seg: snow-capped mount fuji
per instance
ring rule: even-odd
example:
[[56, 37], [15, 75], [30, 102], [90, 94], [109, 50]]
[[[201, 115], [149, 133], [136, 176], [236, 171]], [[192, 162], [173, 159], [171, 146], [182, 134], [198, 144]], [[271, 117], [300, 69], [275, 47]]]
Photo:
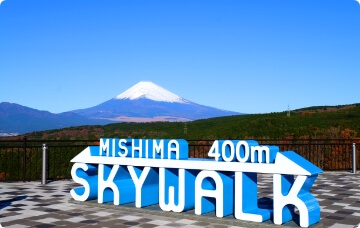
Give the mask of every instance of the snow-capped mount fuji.
[[141, 81], [124, 92], [115, 97], [114, 99], [127, 99], [134, 100], [142, 98], [145, 98], [151, 100], [162, 102], [166, 102], [175, 103], [173, 102], [182, 103], [186, 103], [190, 102], [173, 93], [151, 82], [149, 82]]
[[238, 115], [241, 113], [228, 111], [201, 105], [195, 103], [185, 99], [151, 82], [145, 82], [143, 81], [138, 83], [112, 99], [98, 105], [90, 108], [72, 111], [80, 115], [93, 119], [100, 119], [121, 122], [140, 122], [163, 121], [188, 121], [221, 116]]

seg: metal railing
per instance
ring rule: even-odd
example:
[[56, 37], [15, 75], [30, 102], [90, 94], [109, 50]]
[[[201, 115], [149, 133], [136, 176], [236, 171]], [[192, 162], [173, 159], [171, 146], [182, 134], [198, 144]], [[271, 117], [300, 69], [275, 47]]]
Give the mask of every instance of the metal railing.
[[0, 141], [0, 181], [21, 181], [42, 180], [42, 150], [43, 144], [46, 144], [47, 150], [47, 169], [46, 173], [49, 180], [63, 179], [67, 179], [71, 177], [70, 173], [72, 165], [69, 161], [89, 145], [97, 145], [99, 141], [79, 140], [27, 140], [25, 137], [24, 140], [16, 141]]
[[[43, 144], [46, 144], [47, 154], [46, 179], [50, 180], [65, 179], [71, 178], [71, 171], [72, 163], [69, 161], [89, 145], [99, 145], [99, 140], [28, 140], [25, 137], [23, 140], [13, 141], [0, 141], [0, 181], [19, 181], [42, 180], [42, 156]], [[351, 139], [341, 140], [337, 139], [325, 140], [316, 139], [298, 140], [282, 140], [258, 139], [259, 144], [266, 145], [274, 145], [279, 146], [280, 151], [287, 151], [291, 150], [296, 152], [325, 171], [355, 170], [360, 168], [360, 139]], [[189, 146], [189, 157], [206, 158], [210, 148], [215, 140], [188, 140]], [[356, 166], [352, 165], [355, 161]]]
[[[360, 167], [360, 139], [328, 139], [326, 140], [320, 139], [292, 140], [280, 139], [282, 140], [274, 139], [256, 139], [262, 145], [274, 145], [279, 146], [280, 151], [294, 151], [320, 168], [326, 171], [355, 170]], [[189, 157], [195, 157], [206, 158], [213, 141], [214, 140], [196, 140], [194, 141], [189, 141]]]

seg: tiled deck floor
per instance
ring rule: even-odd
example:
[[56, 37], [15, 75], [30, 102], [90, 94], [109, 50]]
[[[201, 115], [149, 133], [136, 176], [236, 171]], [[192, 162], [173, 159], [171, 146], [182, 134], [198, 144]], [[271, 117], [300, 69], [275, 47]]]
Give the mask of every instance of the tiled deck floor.
[[[70, 198], [69, 192], [76, 184], [70, 180], [65, 181], [55, 181], [42, 186], [39, 182], [26, 182], [0, 183], [0, 223], [2, 227], [54, 227], [58, 226], [71, 227], [188, 227], [214, 227], [219, 228], [232, 226], [216, 223], [214, 222], [214, 218], [208, 221], [199, 221], [195, 218], [178, 218], [163, 216], [163, 213], [155, 214], [142, 213], [140, 208], [139, 211], [129, 211], [120, 209], [104, 208], [90, 205], [74, 204], [69, 202]], [[360, 174], [340, 173], [325, 173], [320, 175], [312, 189], [311, 193], [318, 199], [321, 206], [321, 223], [325, 227], [338, 228], [352, 228], [360, 226]], [[271, 197], [272, 191], [272, 179], [270, 175], [261, 175], [259, 178], [259, 196]], [[270, 227], [266, 224], [262, 225], [258, 223], [243, 223], [241, 227]]]

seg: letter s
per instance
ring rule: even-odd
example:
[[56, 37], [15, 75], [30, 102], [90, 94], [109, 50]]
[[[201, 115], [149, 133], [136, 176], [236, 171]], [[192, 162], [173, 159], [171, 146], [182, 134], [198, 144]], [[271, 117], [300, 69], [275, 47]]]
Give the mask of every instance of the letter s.
[[72, 168], [71, 173], [72, 177], [75, 182], [80, 184], [84, 186], [82, 187], [75, 188], [70, 191], [70, 193], [74, 200], [80, 201], [84, 201], [93, 199], [97, 198], [97, 189], [98, 185], [97, 180], [97, 176], [94, 172], [98, 169], [95, 166], [83, 163], [75, 163]]

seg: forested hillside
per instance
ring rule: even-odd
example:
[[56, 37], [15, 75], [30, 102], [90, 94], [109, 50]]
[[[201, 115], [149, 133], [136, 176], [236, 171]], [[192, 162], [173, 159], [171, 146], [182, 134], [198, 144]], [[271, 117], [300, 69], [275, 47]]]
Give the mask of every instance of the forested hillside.
[[26, 135], [30, 139], [98, 139], [102, 137], [137, 138], [182, 138], [190, 140], [193, 139], [232, 139], [259, 138], [282, 139], [287, 138], [291, 139], [312, 138], [356, 138], [360, 129], [360, 104], [353, 105], [312, 107], [291, 111], [288, 117], [287, 112], [263, 114], [256, 114], [232, 116], [207, 119], [184, 123], [185, 122], [165, 122], [143, 123], [125, 123], [111, 124], [104, 126], [90, 126], [76, 127], [50, 131], [36, 132]]

